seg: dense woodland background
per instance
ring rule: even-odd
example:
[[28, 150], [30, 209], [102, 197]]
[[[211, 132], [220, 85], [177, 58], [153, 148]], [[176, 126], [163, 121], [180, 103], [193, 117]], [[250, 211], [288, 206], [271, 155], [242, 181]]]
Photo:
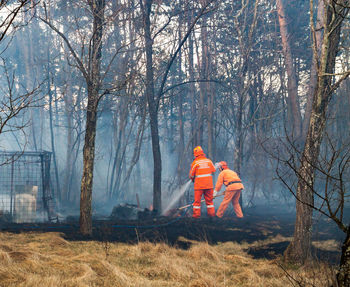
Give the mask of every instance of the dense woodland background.
[[309, 254], [313, 209], [327, 216], [346, 234], [340, 266], [346, 266], [339, 282], [349, 284], [350, 240], [350, 226], [344, 218], [348, 207], [350, 118], [350, 49], [349, 0], [304, 1], [226, 0], [175, 1], [135, 0], [23, 1], [1, 1], [1, 52], [1, 98], [0, 145], [3, 150], [34, 151], [47, 150], [53, 153], [52, 183], [58, 207], [63, 213], [80, 210], [81, 233], [92, 234], [91, 216], [93, 212], [109, 212], [117, 202], [135, 202], [138, 192], [143, 206], [153, 205], [158, 212], [171, 193], [187, 181], [193, 147], [201, 145], [213, 161], [225, 160], [241, 177], [246, 187], [243, 196], [244, 205], [285, 203], [287, 208], [296, 209], [295, 237], [285, 254], [303, 263]]
[[[297, 105], [295, 110], [287, 86], [288, 77], [275, 1], [247, 1], [154, 1], [150, 17], [150, 30], [152, 39], [154, 86], [154, 96], [157, 108], [159, 137], [161, 156], [162, 183], [165, 192], [186, 181], [194, 146], [201, 145], [213, 161], [226, 160], [241, 176], [246, 186], [245, 203], [250, 204], [260, 202], [262, 197], [273, 201], [287, 195], [279, 182], [274, 180], [278, 160], [270, 155], [276, 155], [271, 146], [286, 144], [289, 129], [307, 131], [307, 123], [300, 123], [309, 116], [310, 92], [309, 84], [312, 61], [309, 15], [309, 1], [291, 1], [284, 7], [291, 55], [296, 84]], [[57, 198], [62, 206], [79, 203], [88, 88], [79, 64], [83, 64], [88, 73], [91, 68], [91, 41], [93, 30], [93, 17], [88, 1], [44, 1], [37, 3], [32, 2], [16, 20], [17, 28], [2, 40], [2, 94], [22, 94], [35, 89], [35, 102], [11, 121], [11, 128], [27, 125], [23, 129], [2, 133], [1, 148], [12, 150], [48, 150], [54, 152], [54, 187]], [[150, 123], [145, 92], [147, 83], [143, 16], [139, 1], [116, 1], [105, 1], [100, 63], [100, 75], [94, 182], [94, 195], [99, 200], [134, 201], [136, 191], [148, 205], [152, 203], [153, 164]], [[349, 141], [349, 81], [345, 81], [339, 88], [331, 101], [328, 116], [327, 132], [331, 138], [343, 143]], [[349, 27], [346, 21], [336, 64], [338, 70], [349, 68]], [[48, 22], [63, 35], [60, 35], [44, 22]], [[299, 127], [294, 125], [294, 117], [299, 121]], [[5, 13], [8, 7], [4, 7], [1, 12]], [[70, 48], [76, 52], [73, 56]]]

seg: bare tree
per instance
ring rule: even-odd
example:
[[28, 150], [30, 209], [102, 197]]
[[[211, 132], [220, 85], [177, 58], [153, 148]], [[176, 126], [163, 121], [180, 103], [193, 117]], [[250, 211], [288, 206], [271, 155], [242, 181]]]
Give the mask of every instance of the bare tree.
[[[27, 109], [36, 105], [38, 101], [36, 97], [40, 87], [40, 85], [34, 88], [30, 87], [24, 88], [21, 92], [18, 88], [18, 84], [15, 72], [11, 72], [5, 59], [1, 58], [2, 63], [1, 64], [3, 85], [1, 89], [0, 108], [0, 134], [22, 130], [31, 123], [23, 117], [23, 113]], [[0, 2], [0, 11], [3, 17], [1, 18], [0, 25], [0, 42], [2, 45], [9, 33], [14, 31], [19, 27], [28, 23], [26, 22], [18, 21], [19, 16], [27, 11], [28, 5], [31, 2], [27, 0], [15, 1], [4, 1], [6, 0]], [[9, 43], [6, 43], [4, 48], [1, 53], [8, 47]], [[33, 5], [37, 4], [33, 1]]]
[[[296, 218], [294, 236], [292, 241], [285, 252], [285, 258], [297, 262], [303, 263], [310, 257], [311, 237], [312, 215], [312, 208], [314, 201], [314, 196], [313, 189], [315, 177], [315, 168], [319, 156], [320, 148], [326, 123], [326, 114], [329, 103], [335, 90], [339, 87], [340, 83], [350, 75], [350, 71], [345, 71], [336, 79], [334, 71], [339, 45], [342, 24], [349, 11], [349, 1], [325, 1], [321, 0], [324, 6], [324, 17], [323, 34], [320, 57], [318, 57], [317, 45], [315, 41], [313, 43], [313, 50], [315, 59], [317, 59], [317, 73], [318, 79], [313, 98], [313, 103], [308, 131], [304, 148], [302, 154], [298, 171], [298, 181], [296, 195], [299, 200], [296, 203]], [[312, 33], [315, 33], [314, 22], [314, 1], [310, 0], [310, 20]]]
[[37, 101], [36, 96], [40, 88], [38, 87], [29, 92], [24, 92], [22, 93], [16, 89], [16, 78], [14, 73], [11, 74], [7, 69], [5, 61], [2, 59], [3, 63], [1, 67], [3, 71], [3, 75], [6, 80], [6, 84], [1, 88], [0, 109], [0, 134], [22, 130], [30, 124], [23, 116], [19, 117], [25, 110], [36, 105]]
[[[92, 20], [93, 24], [90, 33], [91, 37], [88, 43], [88, 48], [87, 59], [84, 54], [80, 56], [73, 47], [67, 35], [63, 34], [54, 24], [46, 18], [41, 17], [39, 18], [59, 35], [65, 43], [75, 62], [75, 66], [80, 70], [86, 82], [88, 102], [87, 103], [85, 137], [83, 152], [83, 174], [81, 182], [80, 213], [80, 230], [83, 235], [92, 235], [92, 209], [91, 204], [92, 198], [93, 176], [95, 153], [95, 145], [97, 118], [97, 111], [99, 102], [102, 97], [114, 90], [116, 91], [124, 84], [118, 83], [109, 89], [102, 90], [102, 83], [106, 76], [115, 57], [111, 56], [111, 62], [107, 65], [104, 72], [101, 71], [102, 51], [104, 28], [106, 23], [105, 16], [105, 0], [87, 0], [86, 4], [92, 16]], [[84, 43], [82, 48], [84, 50]]]
[[[325, 133], [320, 153], [318, 159], [307, 163], [313, 166], [317, 183], [309, 186], [308, 178], [305, 178], [298, 167], [298, 158], [302, 155], [297, 152], [297, 148], [291, 144], [288, 148], [290, 152], [289, 157], [284, 160], [279, 159], [288, 169], [286, 170], [278, 169], [277, 173], [280, 179], [294, 196], [299, 203], [325, 216], [335, 223], [340, 230], [345, 234], [341, 252], [341, 257], [337, 276], [338, 286], [344, 287], [350, 285], [350, 223], [346, 222], [345, 211], [346, 206], [349, 202], [350, 191], [347, 189], [350, 182], [350, 149], [349, 136], [343, 145], [339, 145], [338, 140], [333, 134]], [[311, 203], [305, 200], [305, 198], [300, 196], [300, 193], [295, 191], [293, 184], [288, 179], [287, 174], [290, 175], [289, 171], [291, 171], [302, 181], [307, 185], [315, 200]]]
[[323, 16], [324, 14], [324, 8], [323, 1], [318, 1], [317, 14], [315, 29], [314, 34], [315, 47], [317, 54], [313, 53], [312, 64], [310, 72], [310, 78], [308, 88], [307, 99], [302, 127], [302, 138], [305, 139], [308, 131], [309, 124], [313, 101], [313, 95], [315, 91], [317, 84], [318, 77], [317, 76], [317, 60], [320, 56], [322, 40], [324, 21], [325, 20]]
[[181, 40], [176, 46], [173, 53], [168, 59], [164, 70], [161, 74], [161, 79], [159, 87], [156, 91], [155, 88], [154, 70], [153, 53], [153, 45], [154, 39], [160, 32], [166, 28], [170, 22], [172, 17], [168, 21], [165, 26], [161, 27], [153, 36], [151, 30], [151, 15], [153, 0], [140, 0], [140, 6], [142, 11], [144, 34], [146, 62], [145, 98], [147, 98], [148, 106], [148, 110], [150, 118], [151, 133], [154, 169], [153, 174], [153, 205], [156, 211], [161, 212], [161, 188], [162, 168], [162, 164], [160, 148], [159, 136], [158, 113], [160, 100], [164, 93], [164, 88], [166, 84], [171, 67], [179, 53], [192, 31], [195, 25], [202, 16], [209, 11], [209, 7], [213, 0], [207, 0], [202, 3], [202, 7], [196, 16]]
[[145, 0], [145, 4], [142, 0], [140, 0], [140, 3], [143, 15], [144, 29], [145, 46], [146, 58], [146, 74], [145, 93], [147, 98], [150, 121], [152, 144], [154, 172], [153, 175], [153, 205], [155, 209], [159, 212], [161, 211], [161, 176], [162, 168], [160, 147], [159, 140], [158, 118], [157, 103], [155, 96], [154, 83], [153, 53], [153, 38], [151, 34], [151, 24], [150, 17], [152, 6], [153, 0]]

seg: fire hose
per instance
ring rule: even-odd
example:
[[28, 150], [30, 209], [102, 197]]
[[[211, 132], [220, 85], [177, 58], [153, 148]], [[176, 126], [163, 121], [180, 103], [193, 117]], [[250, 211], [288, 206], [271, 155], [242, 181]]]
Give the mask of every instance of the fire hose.
[[[188, 204], [184, 206], [177, 208], [177, 210], [181, 210], [189, 207], [193, 205], [193, 203], [189, 204]], [[226, 193], [224, 192], [220, 193], [222, 194], [218, 194], [212, 198], [214, 199], [218, 197], [222, 196]], [[201, 202], [205, 202], [205, 199], [204, 199], [202, 200], [201, 201]]]

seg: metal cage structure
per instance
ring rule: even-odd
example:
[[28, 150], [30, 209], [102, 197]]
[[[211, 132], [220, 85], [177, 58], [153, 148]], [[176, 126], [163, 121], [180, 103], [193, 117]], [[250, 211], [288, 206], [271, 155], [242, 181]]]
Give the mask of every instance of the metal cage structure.
[[36, 222], [57, 221], [57, 217], [54, 210], [54, 193], [51, 187], [50, 173], [51, 159], [51, 152], [46, 151], [34, 152], [18, 152], [0, 151], [0, 219], [7, 222], [22, 223]]

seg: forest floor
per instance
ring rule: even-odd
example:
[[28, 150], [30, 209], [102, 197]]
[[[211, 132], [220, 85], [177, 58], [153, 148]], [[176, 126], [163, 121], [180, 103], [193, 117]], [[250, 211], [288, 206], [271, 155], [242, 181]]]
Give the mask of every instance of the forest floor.
[[78, 222], [74, 221], [57, 224], [0, 224], [0, 286], [193, 286], [300, 286], [326, 286], [330, 284], [340, 257], [340, 248], [343, 237], [332, 222], [328, 222], [325, 218], [315, 216], [313, 231], [313, 253], [316, 260], [307, 267], [292, 266], [284, 263], [281, 256], [291, 239], [294, 229], [294, 215], [274, 208], [255, 208], [245, 210], [245, 219], [237, 219], [232, 214], [222, 219], [211, 219], [207, 218], [195, 219], [184, 217], [168, 218], [164, 217], [138, 221], [128, 221], [94, 220], [93, 237], [87, 238], [80, 236]]

